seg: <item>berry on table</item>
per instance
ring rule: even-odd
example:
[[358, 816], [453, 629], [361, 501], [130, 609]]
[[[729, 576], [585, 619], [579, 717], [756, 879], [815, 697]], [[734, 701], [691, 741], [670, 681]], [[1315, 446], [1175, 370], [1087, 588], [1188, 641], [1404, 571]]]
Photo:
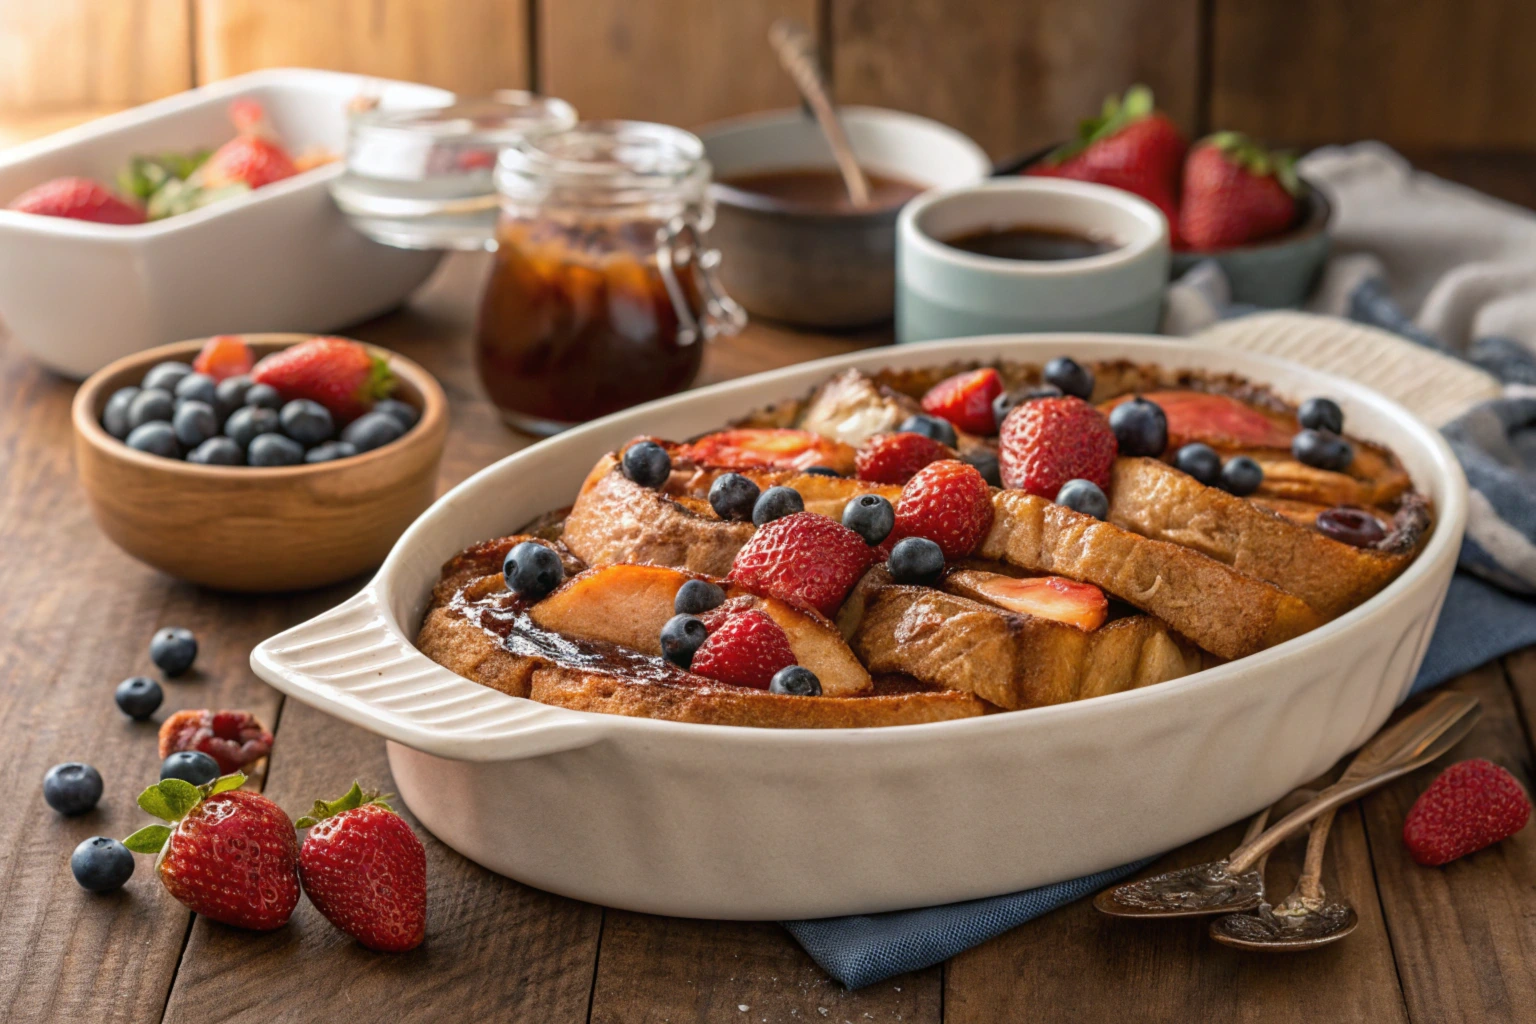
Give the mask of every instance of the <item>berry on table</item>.
[[920, 402], [924, 413], [946, 420], [959, 430], [973, 434], [984, 435], [994, 433], [997, 422], [991, 404], [1003, 392], [1001, 377], [996, 369], [987, 367], [981, 369], [957, 374], [940, 381], [927, 391]]
[[688, 615], [700, 615], [722, 604], [726, 598], [724, 590], [714, 583], [700, 579], [689, 579], [679, 588], [674, 601], [674, 610], [677, 614]]
[[1203, 484], [1214, 487], [1220, 483], [1222, 475], [1222, 463], [1219, 455], [1214, 448], [1204, 443], [1194, 442], [1181, 446], [1175, 454], [1174, 466]]
[[793, 665], [780, 670], [773, 676], [769, 686], [769, 693], [797, 696], [822, 696], [822, 689], [819, 679], [811, 670], [799, 665]]
[[218, 762], [206, 753], [194, 750], [184, 750], [171, 753], [163, 759], [159, 775], [160, 780], [173, 778], [185, 781], [195, 786], [201, 786], [210, 783], [219, 777], [220, 771]]
[[503, 572], [508, 588], [520, 597], [532, 601], [540, 600], [554, 590], [565, 579], [564, 567], [558, 554], [548, 547], [533, 541], [524, 541], [513, 547], [504, 559]]
[[1308, 428], [1302, 430], [1293, 438], [1291, 449], [1293, 456], [1299, 461], [1311, 467], [1335, 472], [1345, 472], [1353, 462], [1354, 452], [1351, 444], [1333, 433]]
[[112, 436], [120, 440], [124, 439], [132, 429], [129, 422], [129, 409], [133, 400], [140, 394], [141, 389], [135, 386], [125, 386], [117, 390], [109, 397], [102, 414], [102, 426]]
[[654, 441], [642, 440], [627, 447], [621, 458], [621, 469], [625, 477], [644, 488], [659, 489], [667, 482], [671, 472], [671, 459], [666, 450]]
[[953, 449], [925, 435], [909, 431], [874, 435], [858, 450], [855, 457], [857, 478], [867, 482], [887, 484], [904, 484], [923, 467], [933, 462], [956, 457]]
[[201, 401], [189, 399], [180, 403], [175, 411], [172, 423], [175, 438], [180, 445], [187, 449], [194, 449], [218, 433], [219, 425], [213, 406]]
[[1108, 516], [1109, 503], [1104, 491], [1096, 484], [1090, 481], [1081, 479], [1072, 479], [1063, 484], [1055, 499], [1055, 503], [1100, 520], [1104, 520]]
[[341, 440], [354, 445], [359, 452], [366, 452], [389, 444], [403, 436], [404, 432], [397, 420], [387, 414], [370, 412], [348, 424], [342, 431]]
[[953, 425], [947, 420], [924, 413], [919, 413], [908, 417], [898, 425], [897, 432], [908, 432], [920, 434], [953, 449], [958, 445], [958, 436]]
[[754, 504], [751, 516], [754, 525], [762, 527], [773, 521], [804, 511], [803, 499], [799, 492], [792, 488], [783, 485], [771, 487], [763, 492]]
[[1095, 382], [1093, 373], [1069, 357], [1057, 357], [1046, 364], [1042, 373], [1042, 379], [1048, 385], [1058, 389], [1063, 394], [1086, 400], [1091, 398]]
[[732, 472], [722, 474], [712, 483], [708, 493], [708, 499], [712, 508], [721, 519], [729, 521], [747, 521], [752, 519], [754, 508], [762, 493], [757, 484], [742, 474]]
[[1304, 401], [1298, 411], [1298, 421], [1302, 427], [1329, 432], [1342, 435], [1344, 419], [1341, 407], [1333, 400], [1323, 397], [1316, 397]]
[[1264, 478], [1264, 471], [1258, 462], [1247, 456], [1236, 456], [1225, 463], [1221, 468], [1219, 486], [1235, 496], [1245, 497], [1253, 493], [1262, 485]]
[[246, 461], [246, 454], [236, 442], [227, 436], [220, 435], [209, 438], [187, 454], [187, 462], [207, 465], [230, 466], [244, 465]]
[[51, 767], [44, 777], [43, 796], [50, 807], [59, 813], [72, 816], [85, 813], [96, 806], [103, 792], [103, 779], [93, 766], [78, 762], [67, 762]]
[[331, 439], [335, 429], [333, 420], [328, 410], [318, 403], [307, 399], [297, 399], [285, 404], [279, 412], [280, 425], [284, 434], [307, 449]]
[[690, 668], [694, 655], [707, 638], [708, 632], [702, 620], [693, 614], [679, 613], [670, 618], [664, 625], [660, 633], [660, 644], [663, 657], [668, 661], [686, 670]]
[[281, 393], [273, 386], [263, 383], [254, 383], [245, 390], [244, 403], [248, 406], [268, 409], [276, 412], [284, 403]]
[[247, 464], [253, 467], [281, 467], [298, 465], [304, 461], [305, 452], [303, 446], [298, 442], [282, 434], [274, 433], [265, 433], [256, 437], [251, 441], [247, 454]]
[[70, 863], [72, 874], [81, 887], [92, 892], [106, 892], [121, 888], [132, 876], [135, 865], [133, 855], [122, 842], [112, 837], [96, 836], [82, 841], [71, 854]]
[[194, 372], [181, 378], [176, 384], [173, 392], [178, 404], [185, 401], [199, 401], [211, 407], [216, 403], [217, 382], [214, 378], [206, 374]]
[[137, 721], [145, 720], [153, 714], [161, 704], [163, 699], [163, 691], [158, 682], [146, 676], [135, 676], [122, 681], [115, 690], [115, 701], [124, 714]]
[[131, 431], [147, 423], [156, 422], [170, 422], [175, 412], [175, 401], [170, 391], [163, 389], [142, 389], [131, 401], [128, 408], [127, 425]]
[[1140, 396], [1115, 406], [1109, 415], [1109, 425], [1115, 435], [1120, 455], [1135, 456], [1160, 457], [1168, 446], [1168, 428], [1166, 415], [1159, 405]]
[[858, 533], [870, 547], [878, 546], [887, 538], [895, 527], [896, 513], [890, 501], [882, 496], [873, 494], [865, 494], [850, 500], [844, 507], [841, 519], [843, 525]]
[[1005, 419], [999, 441], [999, 457], [1002, 481], [1008, 489], [1022, 490], [1052, 501], [1067, 479], [1085, 478], [1107, 489], [1110, 471], [1118, 450], [1116, 437], [1103, 413], [1077, 397], [1037, 399], [1017, 406]]
[[247, 449], [256, 436], [277, 432], [280, 428], [278, 415], [274, 410], [253, 406], [245, 406], [234, 411], [228, 418], [224, 427], [225, 434], [243, 449]]
[[1532, 804], [1522, 785], [1509, 771], [1482, 758], [1455, 763], [1444, 770], [1414, 803], [1404, 821], [1403, 840], [1414, 860], [1424, 866], [1438, 866], [1485, 848], [1522, 830], [1530, 819]]
[[156, 632], [152, 638], [149, 649], [150, 660], [168, 677], [174, 678], [183, 674], [191, 667], [198, 653], [198, 643], [192, 631], [179, 627], [165, 627]]
[[893, 547], [887, 564], [889, 572], [897, 583], [930, 586], [937, 582], [944, 569], [944, 553], [937, 543], [924, 537], [909, 537], [900, 541]]
[[156, 389], [171, 393], [182, 378], [193, 372], [192, 367], [188, 364], [176, 361], [165, 361], [155, 365], [144, 376], [141, 385], [145, 390]]
[[241, 710], [184, 709], [174, 713], [160, 727], [158, 739], [158, 751], [162, 760], [179, 751], [199, 751], [212, 758], [223, 773], [235, 772], [269, 755], [274, 738], [250, 712]]
[[159, 421], [143, 423], [128, 435], [125, 443], [133, 449], [165, 458], [180, 458], [181, 450], [174, 429], [170, 423]]

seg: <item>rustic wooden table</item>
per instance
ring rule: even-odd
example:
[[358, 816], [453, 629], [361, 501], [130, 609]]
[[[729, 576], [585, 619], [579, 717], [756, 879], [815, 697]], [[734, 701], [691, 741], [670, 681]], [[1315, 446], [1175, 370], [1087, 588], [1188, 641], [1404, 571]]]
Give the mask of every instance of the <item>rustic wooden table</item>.
[[[203, 646], [196, 672], [168, 685], [164, 712], [200, 706], [249, 708], [274, 727], [277, 738], [263, 790], [294, 814], [354, 779], [391, 788], [382, 741], [268, 689], [249, 672], [252, 644], [341, 600], [362, 581], [315, 593], [264, 599], [214, 595], [157, 574], [117, 551], [92, 524], [72, 472], [68, 408], [74, 386], [39, 369], [11, 339], [0, 339], [0, 790], [10, 795], [0, 831], [0, 1007], [11, 1022], [398, 1021], [671, 1022], [1064, 1021], [1508, 1021], [1536, 1019], [1536, 829], [1438, 871], [1413, 866], [1397, 837], [1405, 810], [1433, 772], [1429, 769], [1344, 810], [1334, 830], [1327, 887], [1353, 901], [1363, 921], [1353, 938], [1322, 951], [1285, 957], [1247, 956], [1212, 943], [1197, 923], [1129, 924], [1101, 917], [1084, 901], [938, 965], [850, 993], [826, 977], [778, 925], [664, 919], [577, 903], [489, 874], [423, 834], [430, 864], [429, 934], [422, 949], [400, 956], [370, 954], [335, 930], [305, 900], [286, 929], [260, 936], [196, 919], [164, 892], [144, 859], [124, 891], [97, 896], [77, 888], [67, 864], [69, 850], [90, 834], [126, 835], [145, 820], [133, 799], [156, 773], [155, 725], [126, 721], [111, 701], [118, 680], [148, 670], [147, 639], [161, 625], [187, 626]], [[439, 481], [444, 488], [528, 442], [505, 429], [481, 396], [469, 356], [469, 328], [484, 261], [457, 256], [411, 306], [353, 332], [416, 359], [438, 375], [453, 400], [452, 430]], [[1536, 650], [1475, 671], [1452, 685], [1484, 700], [1486, 719], [1453, 756], [1489, 756], [1532, 783], [1531, 723], [1536, 713]], [[877, 337], [820, 338], [755, 325], [745, 336], [711, 347], [703, 380], [713, 381], [876, 343]], [[93, 762], [107, 781], [101, 806], [78, 820], [59, 817], [40, 798], [42, 774], [57, 761]], [[1208, 859], [1235, 845], [1238, 826], [1167, 856], [1165, 866]], [[1300, 851], [1290, 847], [1274, 859], [1271, 881], [1288, 889]]]

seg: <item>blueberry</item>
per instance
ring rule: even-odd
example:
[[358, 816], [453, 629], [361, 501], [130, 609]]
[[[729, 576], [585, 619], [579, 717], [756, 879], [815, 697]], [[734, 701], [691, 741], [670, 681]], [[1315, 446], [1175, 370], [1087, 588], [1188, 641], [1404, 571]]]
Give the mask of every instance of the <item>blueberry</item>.
[[83, 814], [96, 806], [103, 792], [103, 781], [98, 771], [92, 766], [77, 762], [66, 762], [53, 767], [46, 773], [43, 785], [43, 795], [49, 806], [58, 812], [67, 815]]
[[780, 670], [772, 677], [769, 688], [769, 693], [798, 696], [821, 696], [822, 688], [818, 678], [811, 670], [799, 665], [791, 665]]
[[403, 430], [409, 430], [419, 420], [419, 414], [416, 408], [405, 402], [397, 399], [386, 398], [376, 401], [371, 411], [389, 415], [398, 422]]
[[247, 452], [247, 463], [253, 467], [282, 467], [298, 465], [304, 461], [305, 453], [302, 445], [288, 437], [275, 433], [260, 434], [253, 439]]
[[330, 412], [317, 402], [305, 399], [299, 399], [285, 403], [279, 414], [281, 429], [286, 435], [306, 448], [314, 446], [331, 439], [334, 433], [334, 424]]
[[707, 638], [707, 629], [701, 620], [689, 614], [677, 614], [666, 622], [660, 633], [660, 643], [663, 655], [669, 661], [686, 670], [691, 666], [694, 655]]
[[333, 461], [358, 455], [357, 447], [349, 442], [341, 441], [328, 441], [309, 450], [305, 455], [305, 462], [312, 464]]
[[206, 465], [233, 466], [243, 465], [246, 460], [245, 453], [237, 442], [226, 436], [221, 435], [210, 438], [199, 445], [187, 455], [187, 462]]
[[278, 415], [275, 411], [260, 407], [247, 406], [238, 409], [230, 415], [224, 426], [225, 434], [243, 449], [247, 448], [257, 436], [277, 432], [280, 428]]
[[1094, 374], [1069, 357], [1059, 357], [1047, 363], [1042, 373], [1043, 381], [1060, 389], [1062, 393], [1080, 398], [1086, 401], [1091, 397], [1094, 387]]
[[170, 391], [160, 389], [144, 389], [129, 402], [127, 422], [130, 431], [146, 423], [155, 422], [168, 422], [172, 419], [175, 409], [175, 401]]
[[1319, 512], [1315, 519], [1315, 525], [1320, 532], [1333, 539], [1361, 548], [1368, 548], [1384, 539], [1388, 533], [1379, 519], [1364, 509], [1345, 507], [1336, 507]]
[[190, 669], [198, 653], [198, 643], [193, 633], [185, 628], [167, 627], [156, 632], [152, 638], [149, 650], [151, 661], [169, 678], [180, 676]]
[[131, 718], [138, 721], [146, 719], [155, 712], [162, 703], [163, 693], [161, 686], [153, 679], [142, 676], [135, 676], [122, 681], [115, 690], [115, 700], [120, 709]]
[[214, 378], [206, 374], [195, 372], [182, 377], [174, 386], [174, 395], [178, 401], [198, 401], [213, 407], [217, 401], [217, 383]]
[[172, 424], [176, 440], [185, 448], [190, 449], [195, 448], [218, 433], [219, 425], [213, 406], [201, 401], [189, 399], [180, 403], [175, 412]]
[[977, 469], [988, 484], [994, 487], [1002, 487], [998, 455], [990, 449], [982, 447], [971, 450], [961, 455], [961, 461], [971, 465]]
[[1263, 481], [1264, 475], [1262, 467], [1253, 459], [1247, 456], [1237, 456], [1227, 461], [1221, 470], [1220, 485], [1226, 491], [1240, 497], [1244, 497], [1256, 491]]
[[1041, 398], [1060, 397], [1065, 393], [1054, 385], [1046, 384], [1030, 388], [1023, 391], [1005, 392], [993, 400], [993, 410], [997, 428], [1000, 432], [1003, 421], [1009, 412], [1018, 405]]
[[801, 472], [808, 475], [816, 475], [836, 478], [843, 476], [839, 472], [832, 468], [826, 466], [816, 465], [804, 468]]
[[1107, 517], [1109, 505], [1107, 497], [1101, 488], [1091, 481], [1084, 479], [1070, 479], [1061, 486], [1056, 497], [1056, 504], [1064, 506], [1080, 513], [1102, 520]]
[[1109, 415], [1109, 422], [1118, 442], [1119, 454], [1126, 456], [1138, 456], [1159, 457], [1165, 451], [1168, 441], [1166, 416], [1160, 406], [1140, 396], [1135, 397], [1115, 407]]
[[1220, 456], [1211, 446], [1196, 442], [1184, 445], [1177, 451], [1174, 461], [1175, 467], [1203, 484], [1210, 486], [1217, 486], [1221, 480], [1222, 468]]
[[386, 445], [401, 437], [404, 431], [395, 419], [384, 413], [374, 413], [370, 412], [353, 421], [342, 431], [341, 440], [354, 445], [359, 452], [366, 452]]
[[549, 548], [532, 541], [524, 541], [513, 547], [504, 560], [503, 571], [507, 586], [519, 596], [529, 600], [539, 600], [555, 589], [564, 579], [564, 568], [559, 555]]
[[244, 404], [248, 406], [266, 408], [275, 412], [284, 404], [281, 395], [275, 388], [266, 384], [254, 383], [245, 391]]
[[624, 451], [621, 462], [623, 475], [643, 487], [658, 489], [664, 485], [670, 476], [671, 462], [669, 455], [659, 444], [651, 441], [642, 441], [630, 446]]
[[155, 455], [170, 458], [180, 458], [181, 449], [177, 441], [175, 432], [171, 424], [157, 421], [143, 424], [132, 431], [126, 439], [126, 444], [134, 449]]
[[134, 386], [128, 386], [119, 389], [112, 394], [105, 405], [102, 417], [102, 426], [112, 436], [120, 440], [125, 438], [131, 430], [129, 423], [129, 409], [133, 400], [141, 393], [141, 389]]
[[908, 537], [897, 543], [892, 550], [888, 563], [888, 568], [893, 578], [899, 583], [921, 585], [931, 585], [937, 582], [944, 567], [943, 551], [935, 541], [920, 537]]
[[1314, 429], [1303, 429], [1293, 438], [1291, 450], [1294, 457], [1305, 465], [1320, 469], [1338, 472], [1348, 469], [1353, 460], [1354, 454], [1352, 446], [1348, 442], [1334, 434]]
[[216, 396], [215, 407], [221, 418], [227, 418], [237, 409], [244, 405], [247, 394], [254, 382], [247, 376], [240, 375], [227, 378], [216, 385]]
[[680, 615], [698, 615], [717, 607], [727, 599], [724, 590], [719, 586], [706, 580], [696, 579], [689, 579], [679, 588], [674, 601], [674, 612]]
[[134, 856], [119, 839], [103, 836], [95, 836], [85, 840], [76, 847], [70, 858], [70, 866], [77, 883], [90, 892], [105, 892], [121, 888], [133, 874], [135, 865]]
[[708, 493], [708, 499], [711, 506], [722, 519], [742, 521], [750, 519], [761, 493], [758, 485], [744, 475], [737, 473], [724, 473], [714, 481]]
[[142, 381], [142, 388], [147, 389], [159, 389], [170, 393], [180, 380], [193, 372], [190, 364], [174, 361], [166, 361], [158, 364], [148, 371]]
[[842, 514], [842, 524], [860, 535], [869, 546], [877, 546], [888, 537], [895, 525], [895, 513], [891, 502], [882, 496], [874, 494], [865, 494], [850, 500], [844, 507]]
[[774, 486], [763, 492], [754, 505], [751, 515], [754, 525], [761, 527], [768, 523], [783, 517], [804, 511], [804, 501], [798, 491], [786, 486]]
[[1302, 427], [1339, 434], [1343, 433], [1343, 411], [1336, 402], [1328, 398], [1316, 397], [1304, 401], [1298, 410], [1298, 419]]
[[958, 439], [954, 426], [947, 420], [926, 414], [920, 413], [908, 417], [897, 426], [898, 432], [912, 432], [921, 434], [950, 447], [957, 447]]
[[216, 760], [206, 753], [199, 751], [178, 751], [167, 756], [162, 763], [159, 776], [161, 780], [176, 778], [187, 782], [195, 786], [202, 786], [220, 777], [221, 770]]

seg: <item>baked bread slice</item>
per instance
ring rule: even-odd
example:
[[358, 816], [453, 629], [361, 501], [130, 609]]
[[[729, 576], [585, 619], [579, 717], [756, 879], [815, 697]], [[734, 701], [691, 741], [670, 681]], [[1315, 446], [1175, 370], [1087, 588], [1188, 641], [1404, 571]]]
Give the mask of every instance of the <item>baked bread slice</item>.
[[1004, 561], [1022, 568], [1090, 583], [1160, 619], [1202, 648], [1227, 659], [1239, 658], [1293, 638], [1321, 624], [1323, 617], [1298, 597], [1199, 552], [1167, 541], [1151, 539], [1018, 490], [993, 493], [994, 525], [977, 553], [982, 558]]
[[1296, 595], [1327, 618], [1334, 618], [1378, 592], [1407, 567], [1429, 531], [1429, 517], [1423, 501], [1406, 503], [1393, 518], [1392, 527], [1382, 541], [1368, 549], [1352, 546], [1214, 487], [1209, 487], [1165, 463], [1147, 458], [1119, 458], [1111, 473], [1109, 522], [1143, 536], [1187, 547]]
[[872, 672], [900, 672], [932, 685], [973, 693], [991, 703], [1010, 710], [1074, 701], [1167, 681], [1200, 670], [1200, 655], [1171, 636], [1166, 625], [1147, 615], [1134, 615], [1111, 621], [1091, 631], [1036, 616], [1019, 614], [976, 600], [924, 586], [877, 585], [864, 594], [863, 616], [853, 633], [852, 646]]

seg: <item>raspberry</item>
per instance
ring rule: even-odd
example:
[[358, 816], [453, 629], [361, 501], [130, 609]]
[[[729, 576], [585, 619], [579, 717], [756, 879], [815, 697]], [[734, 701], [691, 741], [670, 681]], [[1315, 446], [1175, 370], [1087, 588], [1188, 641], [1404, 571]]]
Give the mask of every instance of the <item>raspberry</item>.
[[1002, 424], [999, 457], [1001, 477], [1006, 488], [1024, 491], [1053, 501], [1065, 481], [1076, 478], [1087, 479], [1108, 492], [1110, 472], [1119, 448], [1106, 416], [1081, 399], [1070, 397], [1036, 399], [1013, 408]]
[[223, 710], [216, 711], [185, 709], [172, 714], [159, 729], [159, 755], [162, 760], [172, 753], [180, 751], [199, 751], [208, 755], [217, 762], [222, 773], [232, 773], [269, 754], [272, 747], [273, 737], [250, 712]]
[[1473, 759], [1449, 766], [1417, 799], [1404, 820], [1403, 840], [1414, 860], [1424, 866], [1438, 866], [1484, 848], [1520, 831], [1529, 822], [1532, 806], [1525, 790], [1509, 771], [1484, 759]]
[[904, 484], [920, 469], [932, 462], [957, 457], [954, 450], [924, 435], [911, 432], [874, 435], [858, 452], [856, 457], [857, 479], [869, 482], [888, 484]]
[[872, 552], [860, 534], [827, 517], [808, 512], [800, 512], [774, 520], [761, 527], [737, 554], [728, 579], [746, 590], [814, 610], [831, 619], [850, 590], [871, 564]]
[[929, 465], [918, 472], [904, 488], [896, 507], [896, 525], [892, 535], [903, 538], [917, 536], [932, 540], [940, 546], [947, 561], [969, 556], [986, 536], [992, 526], [993, 512], [989, 487], [975, 466], [955, 460], [943, 460]]
[[724, 615], [713, 613], [706, 617], [706, 626], [712, 626], [710, 634], [694, 655], [691, 671], [695, 674], [729, 684], [767, 690], [776, 672], [797, 662], [786, 633], [770, 618], [757, 609], [722, 608]]
[[939, 382], [922, 397], [921, 406], [925, 412], [946, 419], [959, 430], [972, 434], [987, 435], [994, 433], [996, 424], [992, 403], [1003, 391], [1002, 382], [997, 370], [989, 367], [952, 376]]

